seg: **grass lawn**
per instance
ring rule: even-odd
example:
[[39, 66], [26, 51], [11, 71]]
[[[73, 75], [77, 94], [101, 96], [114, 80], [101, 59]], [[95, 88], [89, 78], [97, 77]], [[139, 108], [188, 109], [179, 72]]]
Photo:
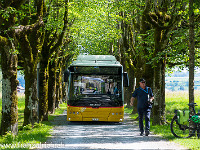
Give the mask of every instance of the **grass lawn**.
[[[25, 96], [19, 96], [18, 99], [18, 118], [19, 116], [18, 125], [19, 131], [17, 136], [14, 137], [14, 136], [9, 133], [4, 136], [0, 137], [0, 149], [13, 149], [22, 150], [29, 149], [30, 146], [36, 144], [44, 143], [50, 135], [51, 130], [53, 127], [48, 121], [44, 121], [44, 122], [38, 124], [37, 122], [34, 127], [33, 129], [30, 125], [23, 127], [22, 126], [24, 119]], [[60, 108], [58, 109], [56, 109], [56, 113], [53, 115], [49, 115], [49, 120], [52, 120], [55, 116], [56, 115], [62, 114], [65, 109], [66, 109], [66, 104], [64, 103], [62, 104], [60, 104]], [[2, 101], [0, 98], [0, 112], [1, 112], [2, 106]], [[0, 120], [2, 114], [0, 113]], [[4, 145], [4, 146], [1, 145], [5, 144]]]
[[[189, 138], [187, 139], [175, 138], [172, 134], [170, 128], [170, 123], [173, 117], [175, 108], [176, 109], [180, 109], [184, 110], [189, 109], [187, 104], [189, 103], [189, 99], [188, 92], [184, 91], [180, 91], [182, 92], [167, 92], [166, 95], [166, 116], [167, 122], [165, 125], [159, 126], [152, 126], [151, 124], [151, 132], [158, 134], [171, 141], [173, 141], [182, 145], [190, 149], [200, 149], [200, 139], [199, 139], [196, 137]], [[200, 91], [195, 91], [195, 101], [199, 106], [196, 107], [197, 112], [200, 108]], [[125, 112], [130, 113], [133, 111], [127, 108], [126, 107]], [[137, 118], [137, 114], [133, 115], [130, 116], [134, 119]]]

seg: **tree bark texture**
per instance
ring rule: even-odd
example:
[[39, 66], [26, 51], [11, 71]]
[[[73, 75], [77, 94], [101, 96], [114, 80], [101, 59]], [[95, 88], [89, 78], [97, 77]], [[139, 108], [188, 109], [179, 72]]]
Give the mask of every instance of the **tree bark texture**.
[[194, 2], [195, 1], [191, 0], [189, 2], [189, 22], [190, 26], [189, 31], [189, 102], [192, 103], [194, 102], [194, 75], [195, 59], [195, 48], [194, 31], [194, 12], [193, 8]]
[[30, 124], [34, 125], [34, 123], [38, 121], [38, 106], [37, 89], [37, 75], [36, 68], [37, 64], [30, 64], [25, 67], [25, 103], [24, 118], [24, 122], [23, 124], [24, 126]]
[[5, 45], [1, 51], [2, 72], [2, 111], [1, 130], [1, 135], [3, 135], [7, 132], [11, 131], [12, 134], [16, 135], [18, 132], [18, 107], [17, 88], [18, 83], [17, 76], [17, 56], [16, 54], [12, 54], [10, 53], [10, 49], [12, 49], [9, 45]]
[[49, 74], [48, 67], [48, 61], [49, 59], [45, 57], [45, 55], [40, 56], [42, 57], [42, 58], [40, 62], [39, 80], [39, 121], [48, 121], [48, 72]]
[[48, 109], [51, 113], [55, 113], [55, 109], [56, 97], [56, 65], [54, 61], [53, 61], [49, 63], [49, 73], [48, 88]]
[[161, 120], [161, 124], [165, 124], [166, 122], [166, 116], [165, 109], [166, 105], [165, 100], [165, 79], [166, 65], [166, 58], [164, 58], [163, 62], [162, 60], [161, 73], [161, 79], [162, 85], [161, 92], [162, 96], [161, 107], [161, 113], [162, 119]]
[[[162, 110], [162, 103], [163, 99], [162, 90], [163, 86], [162, 88], [162, 63], [163, 59], [158, 58], [154, 63], [154, 95], [155, 99], [154, 100], [153, 115], [153, 119], [152, 124], [154, 125], [158, 124], [161, 125], [162, 123], [162, 119], [166, 116], [162, 116], [162, 111], [166, 111], [164, 110]], [[163, 31], [158, 28], [155, 28], [155, 37], [154, 35], [155, 47], [154, 56], [155, 58], [157, 54], [162, 51], [161, 45], [162, 43], [160, 42], [162, 38], [162, 33]]]
[[[189, 0], [189, 26], [190, 24], [189, 29], [189, 103], [194, 103], [195, 99], [194, 101], [194, 75], [195, 59], [195, 46], [194, 29], [194, 0]], [[193, 108], [191, 107], [189, 107], [190, 113], [190, 115], [195, 115], [193, 111]], [[194, 122], [191, 121], [190, 124], [191, 127], [195, 127], [196, 126]], [[191, 133], [194, 131], [190, 130]]]
[[161, 117], [162, 119], [161, 112], [161, 106], [162, 96], [161, 91], [162, 87], [161, 80], [161, 64], [159, 63], [155, 63], [156, 67], [154, 67], [154, 87], [153, 85], [154, 92], [153, 90], [154, 94], [154, 106], [152, 111], [153, 113], [153, 119], [152, 123], [153, 125], [157, 125], [157, 124], [161, 125]]
[[38, 104], [37, 85], [37, 72], [38, 56], [38, 52], [41, 51], [41, 46], [43, 41], [41, 32], [39, 32], [41, 26], [39, 23], [37, 27], [37, 25], [33, 25], [34, 27], [30, 29], [29, 34], [27, 34], [26, 30], [28, 29], [24, 28], [18, 33], [18, 40], [20, 44], [21, 48], [20, 54], [22, 55], [24, 63], [25, 73], [25, 104], [24, 117], [24, 121], [23, 125], [32, 124], [33, 127], [34, 123], [38, 121]]
[[62, 97], [63, 99], [62, 90], [62, 67], [61, 66], [62, 62], [60, 59], [57, 63], [57, 67], [56, 78], [56, 103], [55, 107], [58, 108], [59, 108], [59, 104], [62, 103]]
[[0, 18], [0, 27], [1, 31], [0, 34], [0, 49], [1, 55], [2, 79], [2, 111], [1, 130], [1, 134], [3, 135], [7, 132], [11, 131], [12, 134], [16, 135], [18, 131], [18, 108], [17, 87], [18, 83], [17, 76], [17, 64], [18, 62], [17, 55], [15, 52], [17, 46], [16, 41], [15, 32], [11, 29], [15, 26], [16, 16], [15, 12], [11, 13], [6, 10], [11, 7], [17, 10], [24, 2], [24, 0], [13, 1], [1, 0], [0, 5], [1, 12], [6, 12], [7, 12], [7, 17], [9, 18], [3, 18], [5, 17], [1, 13]]

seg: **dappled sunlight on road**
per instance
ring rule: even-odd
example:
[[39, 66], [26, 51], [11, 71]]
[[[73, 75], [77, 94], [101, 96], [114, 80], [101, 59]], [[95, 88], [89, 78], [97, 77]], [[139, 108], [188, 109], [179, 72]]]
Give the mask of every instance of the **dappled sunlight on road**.
[[125, 117], [125, 121], [121, 123], [97, 122], [69, 122], [65, 121], [67, 117], [63, 115], [57, 117], [53, 123], [54, 125], [58, 124], [54, 129], [51, 136], [44, 145], [39, 146], [45, 149], [45, 145], [48, 146], [48, 149], [58, 149], [62, 150], [67, 149], [150, 149], [148, 148], [154, 149], [158, 149], [158, 148], [162, 149], [163, 147], [169, 149], [181, 149], [183, 148], [174, 143], [168, 142], [159, 136], [155, 135], [145, 136], [139, 136], [139, 131], [137, 123], [132, 121], [126, 114]]

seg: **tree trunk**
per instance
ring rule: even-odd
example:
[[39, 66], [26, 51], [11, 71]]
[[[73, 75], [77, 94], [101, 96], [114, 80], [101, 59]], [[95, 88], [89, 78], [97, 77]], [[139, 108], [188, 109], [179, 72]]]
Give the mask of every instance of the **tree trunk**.
[[[129, 87], [125, 88], [125, 95], [124, 93], [125, 97], [125, 103], [127, 103], [127, 106], [130, 107], [130, 100], [132, 96], [132, 94], [135, 88], [134, 86], [135, 84], [135, 80], [134, 71], [133, 69], [132, 71], [130, 67], [128, 70], [127, 68], [127, 72], [129, 77]], [[136, 113], [135, 111], [134, 113]]]
[[161, 118], [162, 116], [161, 120], [161, 124], [165, 124], [166, 123], [166, 119], [165, 106], [166, 106], [165, 99], [165, 75], [166, 63], [166, 59], [165, 57], [163, 62], [162, 60], [161, 73], [161, 80], [162, 84], [161, 93], [162, 97], [161, 106]]
[[[0, 50], [1, 56], [2, 78], [2, 116], [0, 134], [3, 135], [10, 130], [12, 134], [16, 135], [18, 131], [18, 108], [17, 87], [18, 83], [17, 76], [17, 68], [18, 60], [16, 52], [17, 43], [15, 35], [15, 33], [12, 29], [16, 26], [15, 22], [17, 19], [16, 12], [19, 10], [20, 6], [26, 1], [15, 1], [1, 0], [0, 5], [1, 12], [0, 19]], [[11, 9], [16, 11], [9, 11], [10, 7]], [[6, 18], [3, 14], [7, 14]]]
[[24, 118], [24, 122], [23, 124], [24, 126], [30, 124], [34, 125], [34, 123], [38, 121], [38, 106], [37, 89], [37, 74], [36, 69], [37, 65], [37, 61], [34, 62], [30, 64], [26, 64], [25, 67], [25, 103]]
[[[195, 1], [191, 0], [189, 2], [189, 22], [190, 26], [189, 31], [189, 103], [194, 103], [194, 75], [195, 59], [195, 48], [194, 31], [194, 7], [193, 9], [194, 2]], [[189, 107], [190, 113], [190, 115], [194, 115], [193, 108], [191, 107]], [[193, 123], [191, 120], [190, 125], [191, 127], [195, 127], [194, 121]], [[194, 131], [190, 130], [191, 133]]]
[[10, 54], [10, 49], [12, 48], [6, 45], [5, 45], [3, 49], [1, 51], [2, 72], [2, 111], [1, 130], [1, 135], [4, 135], [5, 133], [11, 131], [15, 136], [18, 132], [18, 107], [17, 88], [18, 83], [17, 76], [17, 55], [13, 54]]
[[58, 103], [62, 104], [63, 102], [63, 85], [62, 87], [63, 83], [62, 78], [63, 74], [62, 67], [61, 68], [62, 62], [60, 62], [60, 66], [59, 64], [60, 68], [59, 75], [59, 94], [60, 102]]
[[144, 73], [143, 77], [144, 77], [146, 81], [146, 85], [152, 88], [153, 88], [153, 84], [154, 70], [152, 65], [150, 64], [145, 64], [144, 69]]
[[66, 89], [67, 91], [67, 86], [68, 86], [66, 82], [63, 82], [62, 85], [62, 89], [63, 97], [63, 101], [64, 103], [67, 102], [67, 93]]
[[154, 69], [154, 83], [153, 87], [154, 91], [153, 90], [154, 96], [154, 102], [153, 113], [152, 118], [153, 116], [153, 122], [152, 120], [153, 125], [157, 125], [156, 124], [162, 125], [166, 123], [165, 106], [166, 106], [165, 101], [165, 71], [166, 65], [165, 58], [163, 61], [162, 58]]
[[161, 105], [162, 95], [161, 90], [162, 86], [161, 77], [161, 69], [162, 65], [159, 63], [155, 63], [154, 72], [154, 87], [153, 85], [154, 89], [153, 87], [154, 91], [154, 106], [152, 111], [153, 113], [153, 117], [152, 124], [155, 125], [161, 125]]
[[[194, 7], [193, 9], [194, 2], [195, 1], [191, 0], [189, 2], [189, 25], [190, 23], [189, 30], [189, 103], [194, 103], [194, 75], [195, 59], [195, 48], [194, 31]], [[189, 107], [190, 113], [190, 115], [194, 115], [193, 108], [191, 107]], [[191, 121], [190, 124], [191, 127], [195, 127], [195, 123]], [[189, 132], [193, 132], [192, 130]]]
[[[190, 25], [189, 32], [189, 102], [192, 103], [194, 102], [194, 69], [195, 65], [194, 63], [195, 57], [195, 53], [194, 48], [195, 48], [194, 31], [194, 18], [193, 3], [194, 3], [193, 0], [190, 0], [189, 3], [189, 21]], [[190, 108], [191, 110], [193, 109], [191, 108]]]
[[[162, 96], [162, 60], [164, 59], [160, 59], [160, 58], [154, 62], [154, 87], [153, 85], [154, 93], [154, 100], [153, 115], [153, 119], [152, 124], [155, 125], [161, 125], [162, 120], [161, 111]], [[158, 29], [160, 28], [155, 28], [154, 38], [155, 44], [154, 56], [156, 59], [156, 55], [161, 51], [161, 45], [160, 41], [162, 38], [162, 30]]]
[[25, 104], [24, 117], [24, 121], [23, 125], [32, 124], [33, 127], [34, 123], [38, 121], [38, 104], [37, 85], [37, 68], [38, 58], [39, 44], [38, 42], [33, 40], [37, 37], [40, 38], [38, 34], [37, 29], [36, 30], [36, 31], [32, 33], [31, 32], [30, 39], [26, 38], [29, 37], [22, 31], [18, 36], [18, 40], [20, 44], [21, 48], [21, 52], [20, 52], [23, 58], [25, 71]]
[[59, 78], [58, 80], [59, 76], [58, 78], [59, 74], [60, 73], [56, 72], [56, 92], [55, 90], [56, 94], [56, 99], [55, 104], [55, 108], [59, 108], [59, 102], [60, 100], [59, 95], [60, 97], [59, 90], [59, 84], [58, 86], [59, 82], [58, 84], [59, 80]]
[[[63, 96], [62, 89], [62, 66], [61, 68], [62, 63], [62, 59], [61, 58], [55, 63], [57, 63], [57, 67], [56, 78], [56, 108], [59, 108], [59, 104], [62, 103]], [[62, 57], [62, 52], [61, 50], [58, 54], [59, 57], [61, 55]]]
[[51, 113], [55, 113], [55, 109], [56, 95], [56, 66], [54, 61], [53, 61], [49, 63], [49, 73], [48, 88], [48, 109]]
[[43, 58], [41, 59], [40, 64], [39, 82], [39, 121], [47, 121], [48, 119], [48, 72], [49, 74], [48, 69], [48, 58], [46, 58], [43, 54], [42, 56]]

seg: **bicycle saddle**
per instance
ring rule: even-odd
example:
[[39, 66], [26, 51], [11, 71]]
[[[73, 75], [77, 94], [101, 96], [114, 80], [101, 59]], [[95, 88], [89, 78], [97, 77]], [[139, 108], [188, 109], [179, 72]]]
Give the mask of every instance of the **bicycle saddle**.
[[189, 103], [188, 106], [199, 106], [195, 103]]

